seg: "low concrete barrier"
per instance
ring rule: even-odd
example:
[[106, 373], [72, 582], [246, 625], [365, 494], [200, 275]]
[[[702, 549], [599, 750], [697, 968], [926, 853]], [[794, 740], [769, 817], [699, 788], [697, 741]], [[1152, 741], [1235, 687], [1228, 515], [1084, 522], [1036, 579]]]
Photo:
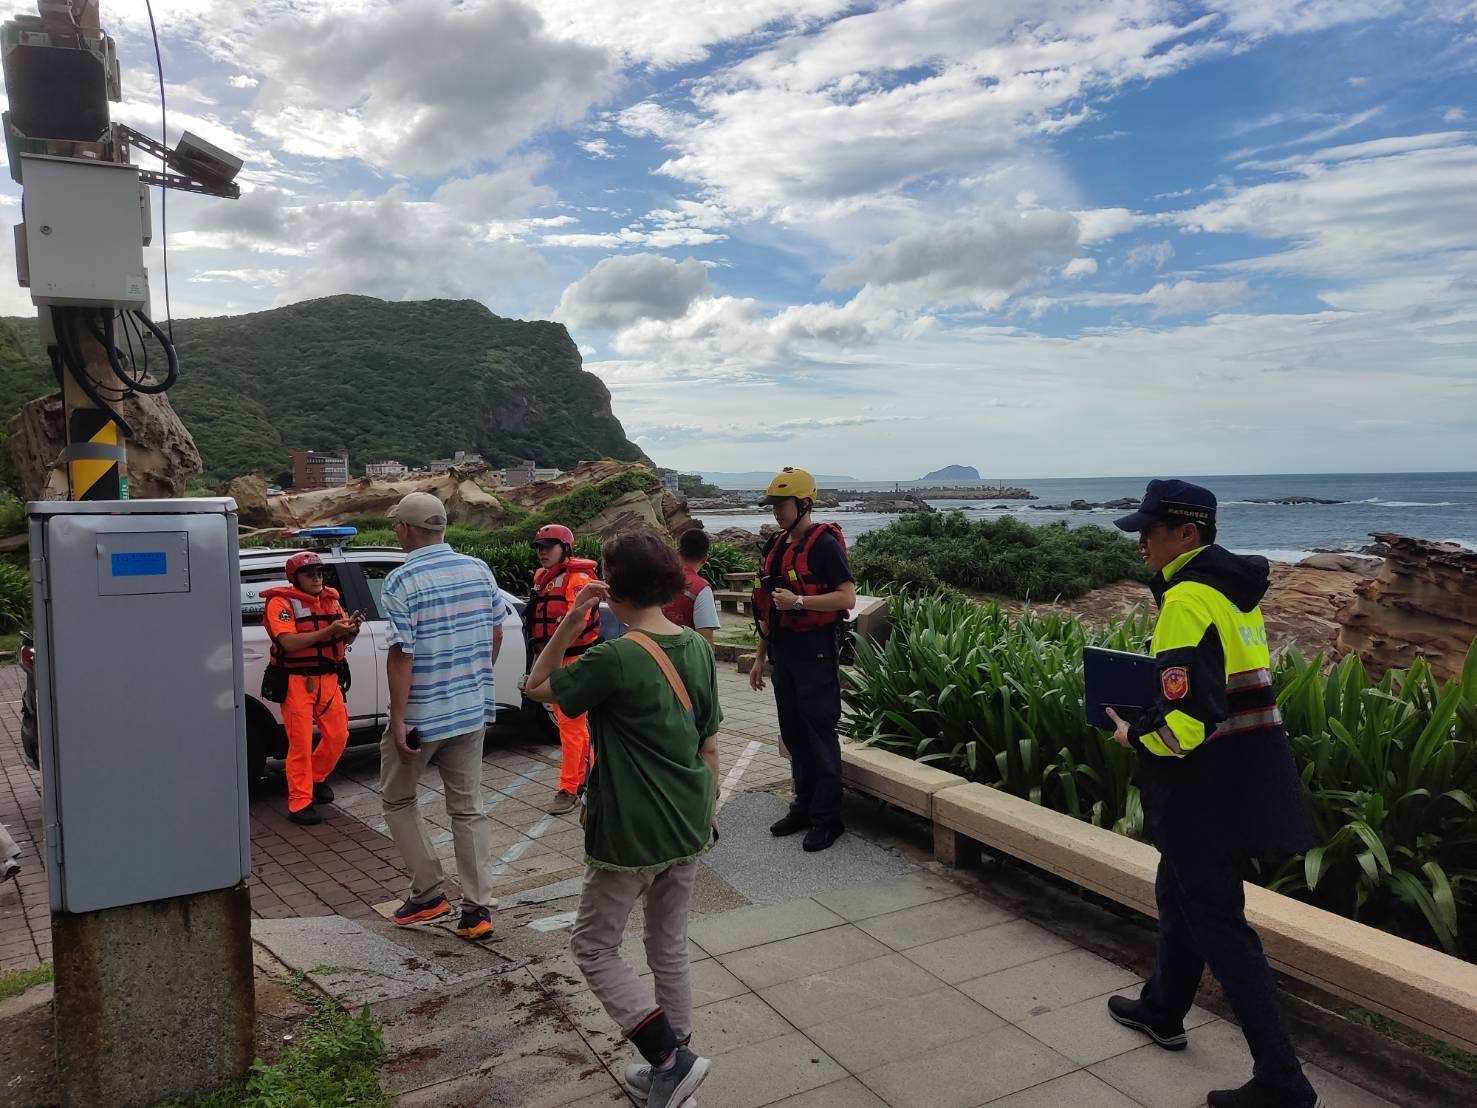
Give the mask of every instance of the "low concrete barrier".
[[[1155, 916], [1154, 879], [1159, 857], [1155, 848], [996, 790], [882, 751], [849, 743], [843, 745], [843, 773], [846, 784], [933, 820], [936, 857], [945, 864], [958, 865], [977, 859], [980, 845], [1017, 858], [1148, 915]], [[1463, 1050], [1477, 1053], [1477, 965], [1250, 884], [1246, 886], [1247, 918], [1260, 935], [1272, 965], [1280, 971]]]

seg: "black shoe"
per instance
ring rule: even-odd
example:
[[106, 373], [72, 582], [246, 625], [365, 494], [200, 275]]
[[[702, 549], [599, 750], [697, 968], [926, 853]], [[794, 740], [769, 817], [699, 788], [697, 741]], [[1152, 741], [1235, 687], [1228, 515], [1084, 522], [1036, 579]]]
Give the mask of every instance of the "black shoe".
[[1317, 1108], [1320, 1102], [1318, 1094], [1310, 1086], [1306, 1092], [1292, 1093], [1269, 1090], [1254, 1079], [1238, 1089], [1211, 1091], [1207, 1097], [1207, 1105], [1211, 1108]]
[[806, 830], [811, 826], [807, 817], [791, 811], [778, 821], [771, 825], [770, 832], [774, 837], [785, 837]]
[[322, 817], [311, 802], [310, 804], [301, 809], [287, 812], [289, 820], [297, 824], [308, 826], [322, 824]]
[[441, 918], [450, 914], [452, 909], [448, 899], [443, 895], [439, 895], [427, 902], [416, 902], [408, 898], [394, 913], [392, 917], [394, 923], [401, 926], [408, 926]]
[[1167, 1050], [1178, 1051], [1187, 1048], [1187, 1037], [1183, 1025], [1151, 1020], [1141, 1001], [1124, 996], [1111, 996], [1108, 1002], [1109, 1013], [1116, 1022], [1147, 1034], [1159, 1045]]
[[844, 832], [844, 828], [840, 826], [824, 827], [819, 826], [810, 828], [805, 837], [803, 843], [803, 849], [808, 852], [817, 852], [825, 850], [834, 844]]
[[318, 782], [313, 787], [313, 799], [314, 803], [329, 803], [333, 801], [335, 797], [334, 790], [325, 782]]
[[494, 929], [489, 908], [480, 907], [464, 908], [458, 924], [454, 931], [457, 936], [472, 940], [481, 940], [491, 935]]

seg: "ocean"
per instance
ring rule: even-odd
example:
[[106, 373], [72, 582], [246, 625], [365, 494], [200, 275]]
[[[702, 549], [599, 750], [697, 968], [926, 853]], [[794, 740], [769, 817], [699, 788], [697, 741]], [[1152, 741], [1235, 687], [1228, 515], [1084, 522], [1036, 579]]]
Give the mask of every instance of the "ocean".
[[[1219, 541], [1235, 551], [1260, 554], [1278, 561], [1295, 562], [1318, 550], [1355, 551], [1372, 541], [1371, 533], [1385, 531], [1426, 539], [1457, 542], [1477, 550], [1477, 473], [1437, 473], [1429, 474], [1304, 474], [1200, 477], [1192, 479], [1214, 491], [1219, 501]], [[1149, 478], [1009, 479], [987, 482], [1028, 488], [1040, 498], [1036, 501], [929, 501], [938, 510], [961, 510], [970, 518], [995, 518], [1008, 515], [1036, 524], [1065, 520], [1071, 525], [1109, 526], [1120, 511], [1044, 511], [1027, 504], [1056, 505], [1078, 500], [1097, 502], [1140, 496]], [[820, 511], [817, 516], [837, 520], [850, 540], [884, 526], [899, 517], [890, 513]], [[737, 526], [754, 532], [773, 519], [768, 512], [695, 512], [710, 532]], [[867, 491], [918, 488], [919, 482], [860, 483], [849, 487]], [[1310, 497], [1338, 503], [1289, 505], [1259, 504], [1254, 501], [1286, 497]], [[990, 510], [993, 504], [1009, 504], [1007, 510]]]

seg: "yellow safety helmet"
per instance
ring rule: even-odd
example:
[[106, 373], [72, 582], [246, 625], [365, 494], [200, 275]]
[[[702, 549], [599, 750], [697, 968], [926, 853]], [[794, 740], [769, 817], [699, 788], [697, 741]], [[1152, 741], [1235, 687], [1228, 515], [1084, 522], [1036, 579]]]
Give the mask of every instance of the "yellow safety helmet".
[[786, 467], [771, 480], [767, 488], [764, 502], [771, 504], [777, 500], [787, 498], [815, 500], [817, 496], [817, 485], [815, 479], [808, 471], [792, 467]]

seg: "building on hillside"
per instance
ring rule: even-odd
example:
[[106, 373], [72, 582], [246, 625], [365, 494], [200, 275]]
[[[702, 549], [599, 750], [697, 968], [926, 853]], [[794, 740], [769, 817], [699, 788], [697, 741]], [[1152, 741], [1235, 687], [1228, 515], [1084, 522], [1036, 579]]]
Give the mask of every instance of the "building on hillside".
[[398, 480], [406, 476], [410, 469], [405, 464], [392, 460], [378, 463], [370, 463], [365, 466], [365, 476], [372, 479]]
[[561, 476], [563, 471], [557, 467], [550, 467], [548, 468], [536, 468], [533, 472], [533, 482], [539, 482], [553, 480]]
[[438, 459], [431, 461], [426, 468], [433, 473], [445, 472], [454, 467], [462, 467], [476, 465], [486, 465], [483, 456], [479, 453], [470, 453], [466, 451], [456, 451], [451, 458]]
[[675, 498], [681, 498], [679, 475], [674, 471], [662, 471], [660, 475], [661, 488]]
[[504, 473], [503, 483], [510, 487], [517, 487], [529, 484], [535, 479], [536, 465], [533, 460], [524, 460], [516, 465], [508, 467]]
[[330, 452], [307, 450], [294, 452], [290, 455], [294, 487], [298, 491], [344, 487], [349, 483], [349, 456], [346, 449]]

